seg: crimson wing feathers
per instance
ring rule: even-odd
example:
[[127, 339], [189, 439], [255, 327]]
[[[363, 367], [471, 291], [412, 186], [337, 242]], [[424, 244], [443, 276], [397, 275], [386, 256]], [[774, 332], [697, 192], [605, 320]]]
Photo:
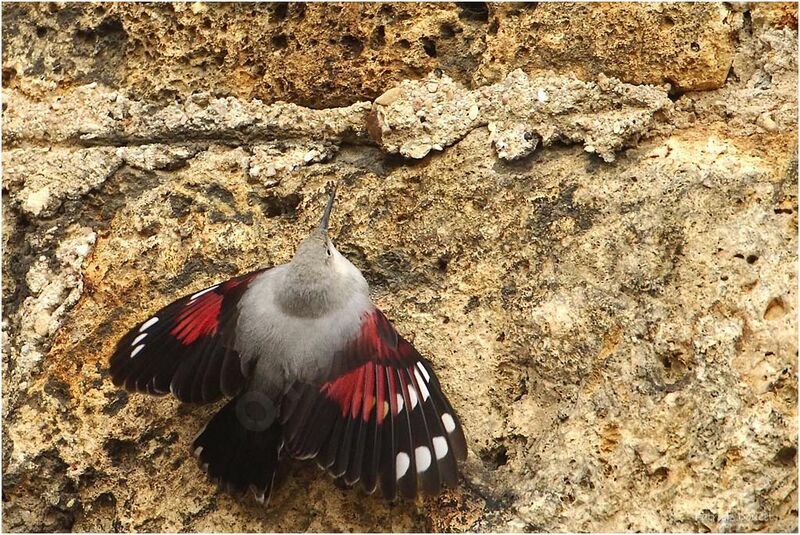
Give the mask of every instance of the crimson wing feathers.
[[110, 372], [114, 384], [128, 390], [160, 395], [171, 392], [183, 402], [205, 403], [217, 400], [223, 395], [234, 395], [244, 386], [245, 380], [238, 355], [232, 348], [232, 336], [238, 312], [236, 305], [250, 282], [265, 270], [261, 269], [229, 280], [184, 297], [168, 305], [132, 329], [120, 340], [110, 360]]
[[282, 403], [281, 417], [284, 427], [284, 437], [286, 450], [295, 458], [316, 458], [319, 465], [348, 485], [360, 481], [367, 492], [372, 492], [380, 485], [384, 495], [392, 500], [397, 494], [412, 498], [421, 490], [429, 494], [437, 493], [442, 485], [455, 486], [457, 479], [457, 460], [466, 459], [466, 442], [458, 417], [445, 396], [429, 362], [418, 353], [410, 343], [401, 337], [382, 313], [375, 309], [365, 316], [359, 335], [334, 356], [334, 365], [329, 375], [314, 383], [297, 383], [291, 386]]

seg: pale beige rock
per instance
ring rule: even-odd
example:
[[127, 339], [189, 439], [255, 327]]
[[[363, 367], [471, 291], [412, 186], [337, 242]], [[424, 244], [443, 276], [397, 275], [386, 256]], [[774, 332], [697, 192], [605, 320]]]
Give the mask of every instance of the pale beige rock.
[[[44, 356], [49, 345], [48, 335], [52, 335], [64, 321], [66, 314], [82, 296], [84, 287], [82, 278], [83, 264], [96, 242], [96, 234], [91, 228], [74, 225], [66, 230], [51, 258], [44, 255], [35, 260], [26, 274], [25, 281], [29, 294], [22, 303], [15, 319], [15, 336], [14, 343], [4, 347], [8, 350], [10, 362], [14, 363], [13, 368], [4, 370], [11, 378], [12, 383], [26, 381]], [[10, 390], [5, 392], [5, 400], [13, 407], [18, 397], [25, 390]], [[4, 330], [10, 326], [4, 324]]]
[[101, 147], [88, 149], [58, 148], [7, 149], [3, 151], [3, 182], [5, 187], [11, 190], [11, 200], [25, 212], [34, 217], [53, 215], [65, 199], [76, 199], [99, 186], [120, 167], [123, 161], [112, 147]]
[[386, 106], [397, 100], [402, 93], [402, 89], [398, 87], [393, 87], [374, 100], [375, 104]]
[[[93, 84], [40, 100], [30, 98], [16, 90], [7, 90], [8, 104], [3, 125], [8, 141], [14, 143], [21, 138], [30, 141], [79, 143], [84, 145], [137, 144], [178, 137], [184, 142], [227, 139], [234, 141], [268, 140], [298, 137], [334, 142], [365, 137], [364, 120], [370, 104], [363, 102], [342, 108], [314, 110], [288, 103], [280, 103], [268, 106], [257, 100], [245, 102], [233, 97], [214, 98], [206, 94], [193, 94], [184, 102], [159, 107], [151, 103], [133, 100], [116, 91]], [[62, 103], [58, 109], [52, 109], [55, 102]], [[77, 123], [74, 116], [86, 117]]]
[[146, 144], [142, 145], [120, 147], [117, 151], [117, 155], [128, 165], [146, 171], [151, 171], [174, 168], [183, 165], [186, 161], [205, 148], [201, 145], [192, 145]]
[[333, 157], [338, 150], [338, 146], [328, 143], [323, 143], [307, 140], [299, 142], [293, 141], [283, 141], [260, 145], [253, 145], [248, 172], [250, 177], [261, 182], [266, 186], [274, 186], [281, 180], [283, 175], [292, 173], [302, 166], [310, 165], [328, 160]]
[[[599, 154], [605, 161], [613, 161], [615, 152], [626, 144], [648, 134], [654, 127], [658, 117], [665, 118], [673, 107], [664, 88], [633, 86], [601, 76], [597, 82], [585, 83], [573, 77], [548, 73], [531, 78], [518, 69], [500, 83], [471, 91], [459, 85], [446, 75], [433, 73], [421, 82], [407, 81], [395, 88], [391, 101], [373, 109], [369, 119], [371, 136], [386, 151], [417, 159], [423, 158], [437, 146], [446, 147], [461, 139], [472, 129], [491, 124], [491, 141], [501, 159], [514, 160], [527, 156], [537, 147], [539, 139], [546, 146], [560, 140], [583, 143], [586, 151]], [[442, 90], [431, 91], [433, 85]]]

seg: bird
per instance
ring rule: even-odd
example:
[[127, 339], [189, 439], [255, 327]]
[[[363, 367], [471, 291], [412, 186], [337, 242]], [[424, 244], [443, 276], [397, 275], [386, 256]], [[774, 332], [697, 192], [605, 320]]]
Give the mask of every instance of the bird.
[[420, 494], [432, 495], [458, 484], [458, 462], [467, 459], [467, 445], [461, 421], [444, 393], [432, 365], [397, 330], [371, 299], [369, 286], [361, 271], [336, 249], [328, 232], [337, 186], [332, 181], [326, 185], [327, 201], [321, 221], [297, 247], [291, 262], [256, 270], [213, 285], [172, 302], [129, 330], [118, 342], [108, 364], [112, 383], [129, 391], [157, 395], [171, 394], [183, 403], [206, 404], [228, 399], [192, 442], [192, 450], [208, 479], [230, 494], [242, 498], [249, 489], [260, 503], [269, 503], [277, 466], [288, 458], [313, 459], [341, 485], [349, 488], [359, 484], [370, 495], [379, 487], [386, 500], [413, 499]]

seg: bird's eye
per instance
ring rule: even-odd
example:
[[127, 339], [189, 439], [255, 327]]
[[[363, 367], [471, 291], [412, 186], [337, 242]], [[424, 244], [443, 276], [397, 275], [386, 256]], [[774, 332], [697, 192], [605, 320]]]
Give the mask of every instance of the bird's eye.
[[326, 248], [326, 252], [328, 256], [331, 256], [331, 252], [329, 248]]

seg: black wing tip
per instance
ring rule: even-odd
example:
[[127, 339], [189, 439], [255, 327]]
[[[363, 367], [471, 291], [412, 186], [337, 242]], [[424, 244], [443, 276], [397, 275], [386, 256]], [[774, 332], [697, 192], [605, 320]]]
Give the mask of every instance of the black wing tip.
[[[258, 269], [177, 299], [134, 326], [119, 340], [109, 360], [109, 370], [113, 384], [128, 391], [159, 395], [172, 392], [181, 401], [191, 403], [206, 403], [216, 401], [224, 395], [236, 395], [244, 385], [245, 380], [237, 353], [223, 349], [227, 345], [224, 338], [236, 314], [235, 304], [254, 277], [266, 270]], [[195, 326], [190, 328], [185, 314], [197, 314]], [[177, 374], [184, 380], [173, 386], [172, 381]], [[210, 322], [206, 316], [216, 317], [216, 323]]]

